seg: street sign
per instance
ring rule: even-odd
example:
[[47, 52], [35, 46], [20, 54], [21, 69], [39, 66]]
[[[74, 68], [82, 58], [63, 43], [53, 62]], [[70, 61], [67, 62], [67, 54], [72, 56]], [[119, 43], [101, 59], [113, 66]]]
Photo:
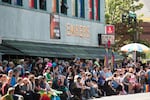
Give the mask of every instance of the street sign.
[[112, 35], [101, 34], [101, 44], [108, 44], [109, 42], [110, 45], [115, 44], [114, 39], [115, 41], [115, 37], [116, 36]]
[[105, 28], [105, 33], [108, 34], [114, 34], [115, 33], [115, 29], [114, 25], [106, 25]]

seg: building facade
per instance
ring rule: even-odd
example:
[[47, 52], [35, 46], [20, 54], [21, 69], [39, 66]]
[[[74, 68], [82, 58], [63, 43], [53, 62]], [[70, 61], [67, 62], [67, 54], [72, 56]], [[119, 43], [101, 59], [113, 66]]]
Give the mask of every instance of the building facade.
[[[96, 56], [100, 49], [99, 48], [98, 34], [105, 34], [105, 18], [104, 16], [105, 4], [104, 0], [0, 0], [0, 31], [1, 47], [1, 51], [0, 51], [2, 55], [13, 55], [15, 54], [20, 55], [37, 56], [58, 57], [67, 57], [67, 55], [77, 55], [82, 57], [86, 56], [90, 58], [97, 57], [95, 56], [91, 56], [93, 52]], [[87, 55], [90, 51], [91, 55]], [[74, 52], [79, 51], [76, 53]]]

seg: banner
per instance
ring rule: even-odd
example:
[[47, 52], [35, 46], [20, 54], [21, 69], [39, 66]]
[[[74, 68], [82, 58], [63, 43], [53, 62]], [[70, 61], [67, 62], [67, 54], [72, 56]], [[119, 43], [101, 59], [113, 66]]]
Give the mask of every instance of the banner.
[[100, 15], [99, 5], [100, 7], [100, 1], [99, 0], [95, 0], [95, 19], [98, 20], [99, 20], [99, 16], [100, 18], [99, 14]]
[[71, 0], [72, 4], [72, 16], [75, 16], [75, 12], [76, 8], [75, 10], [75, 4], [76, 0]]
[[61, 38], [60, 31], [60, 20], [59, 15], [51, 14], [50, 15], [50, 38], [53, 39], [60, 39]]
[[29, 0], [29, 6], [30, 8], [34, 8], [34, 0]]
[[59, 13], [59, 8], [60, 4], [59, 6], [59, 0], [52, 0], [52, 12], [54, 13], [58, 12], [56, 13]]
[[88, 13], [89, 19], [92, 19], [92, 0], [88, 0], [88, 9], [89, 9]]
[[115, 57], [114, 54], [114, 50], [112, 50], [111, 55], [111, 70], [113, 70], [114, 66], [114, 61]]
[[84, 0], [80, 0], [80, 17], [84, 18], [85, 16], [84, 12], [85, 13], [84, 7], [85, 9], [84, 4]]
[[104, 67], [108, 67], [108, 58], [109, 60], [108, 55], [108, 48], [105, 49], [105, 50], [104, 63]]

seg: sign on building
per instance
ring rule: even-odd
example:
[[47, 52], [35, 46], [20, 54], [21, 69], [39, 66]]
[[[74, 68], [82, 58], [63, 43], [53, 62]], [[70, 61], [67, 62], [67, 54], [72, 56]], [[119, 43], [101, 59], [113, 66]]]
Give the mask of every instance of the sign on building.
[[50, 15], [50, 38], [53, 39], [61, 39], [60, 28], [60, 19], [59, 15], [51, 14]]
[[105, 28], [105, 33], [108, 34], [115, 34], [115, 29], [114, 25], [106, 25]]
[[114, 39], [115, 41], [115, 36], [113, 35], [101, 34], [101, 44], [105, 44], [103, 45], [110, 43], [111, 45], [116, 43], [115, 42]]

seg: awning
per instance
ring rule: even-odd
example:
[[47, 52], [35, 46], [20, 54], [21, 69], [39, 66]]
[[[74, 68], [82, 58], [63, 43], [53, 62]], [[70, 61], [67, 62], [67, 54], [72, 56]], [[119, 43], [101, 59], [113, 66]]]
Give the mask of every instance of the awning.
[[1, 45], [0, 46], [0, 53], [1, 55], [5, 54], [12, 55], [22, 55], [24, 54], [20, 51], [14, 48], [9, 47]]
[[[70, 58], [74, 56], [72, 55], [75, 55], [83, 59], [93, 59], [98, 58], [103, 59], [105, 54], [105, 50], [104, 47], [93, 47], [83, 46], [71, 45], [59, 44], [45, 43], [29, 42], [22, 41], [8, 40], [3, 40], [2, 43], [3, 47], [4, 46], [8, 48], [3, 48], [6, 50], [2, 50], [0, 52], [6, 54], [11, 54], [13, 53], [19, 55], [32, 56], [49, 57], [55, 57]], [[9, 49], [7, 50], [5, 49]]]

